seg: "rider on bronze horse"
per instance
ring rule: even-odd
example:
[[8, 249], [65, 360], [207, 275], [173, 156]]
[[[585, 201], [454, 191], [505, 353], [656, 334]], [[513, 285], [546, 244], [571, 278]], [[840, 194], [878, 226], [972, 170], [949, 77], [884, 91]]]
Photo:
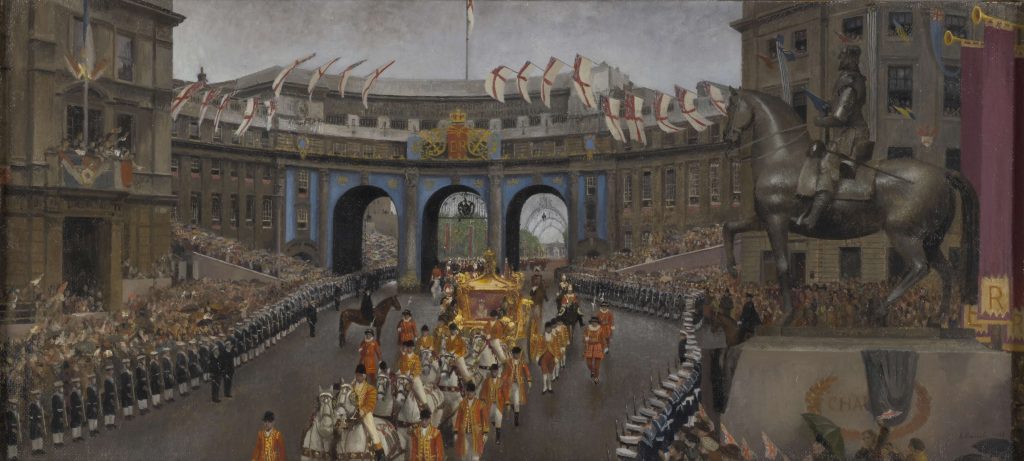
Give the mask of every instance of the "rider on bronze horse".
[[797, 225], [804, 225], [808, 228], [814, 228], [821, 213], [831, 205], [837, 189], [840, 177], [840, 168], [842, 160], [853, 159], [854, 165], [860, 165], [870, 160], [873, 153], [874, 143], [868, 139], [870, 135], [863, 113], [866, 97], [865, 77], [859, 70], [860, 47], [848, 46], [840, 54], [839, 74], [833, 93], [833, 103], [826, 105], [827, 116], [819, 117], [815, 120], [815, 125], [827, 129], [826, 142], [816, 141], [810, 147], [809, 156], [819, 159], [814, 198], [810, 208], [797, 219]]

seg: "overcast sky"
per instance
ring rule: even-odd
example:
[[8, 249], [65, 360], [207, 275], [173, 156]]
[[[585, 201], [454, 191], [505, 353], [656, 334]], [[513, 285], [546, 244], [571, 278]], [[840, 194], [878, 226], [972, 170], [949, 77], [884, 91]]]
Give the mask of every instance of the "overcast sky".
[[[341, 0], [174, 0], [174, 9], [188, 18], [174, 30], [174, 76], [183, 79], [194, 79], [200, 65], [204, 66], [211, 81], [227, 80], [274, 65], [284, 65], [301, 56], [315, 51], [318, 57], [302, 66], [311, 69], [336, 56], [343, 57], [331, 70], [338, 73], [346, 63], [366, 58], [370, 61], [356, 73], [361, 76], [390, 59], [397, 60], [384, 77], [458, 79], [464, 76], [464, 0], [355, 1]], [[528, 59], [544, 65], [552, 54], [570, 63], [576, 53], [619, 67], [638, 85], [669, 91], [674, 84], [692, 88], [700, 79], [738, 86], [740, 79], [740, 35], [727, 25], [741, 16], [741, 2], [668, 1], [476, 1], [476, 23], [471, 37], [470, 79], [481, 79], [491, 69], [501, 64], [516, 68]]]

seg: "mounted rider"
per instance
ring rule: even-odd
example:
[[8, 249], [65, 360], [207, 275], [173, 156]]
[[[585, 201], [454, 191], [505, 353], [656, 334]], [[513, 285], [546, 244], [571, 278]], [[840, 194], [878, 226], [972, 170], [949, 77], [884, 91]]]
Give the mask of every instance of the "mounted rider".
[[859, 71], [860, 47], [848, 46], [841, 51], [839, 57], [839, 75], [835, 84], [832, 103], [826, 106], [828, 115], [815, 119], [815, 125], [827, 129], [826, 142], [816, 141], [810, 147], [809, 156], [818, 159], [818, 171], [814, 197], [811, 207], [797, 219], [797, 225], [804, 225], [808, 228], [814, 228], [821, 213], [830, 206], [837, 190], [840, 177], [841, 160], [852, 159], [857, 164], [863, 164], [872, 158], [874, 144], [870, 139], [870, 134], [863, 113], [867, 95], [865, 76]]
[[356, 417], [360, 420], [372, 443], [372, 448], [376, 461], [382, 461], [384, 453], [380, 435], [375, 425], [373, 412], [376, 406], [377, 396], [377, 390], [374, 384], [367, 382], [367, 371], [364, 365], [360, 363], [356, 366], [354, 382], [350, 396], [354, 401], [356, 408]]

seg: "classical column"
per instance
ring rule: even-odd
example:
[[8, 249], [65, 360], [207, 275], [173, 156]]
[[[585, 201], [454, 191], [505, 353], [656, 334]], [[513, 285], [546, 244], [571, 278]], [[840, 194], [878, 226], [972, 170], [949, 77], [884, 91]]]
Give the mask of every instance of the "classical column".
[[329, 177], [330, 173], [328, 169], [319, 169], [318, 200], [319, 209], [317, 211], [319, 217], [318, 222], [317, 246], [318, 246], [320, 266], [327, 267], [330, 255], [327, 252], [329, 246], [328, 235], [330, 210], [332, 204], [328, 203], [329, 197], [329, 188], [330, 184]]
[[[286, 214], [284, 209], [287, 205], [285, 199], [286, 175], [286, 171], [282, 163], [279, 161], [275, 163], [276, 173], [274, 183], [274, 192], [272, 198], [275, 216], [272, 230], [275, 236], [275, 254], [281, 254], [287, 225], [285, 221]], [[262, 211], [262, 204], [258, 203], [258, 211]], [[258, 229], [259, 220], [253, 225]], [[254, 178], [254, 182], [258, 180]]]
[[502, 207], [502, 194], [501, 187], [502, 175], [498, 172], [491, 172], [488, 177], [489, 179], [489, 199], [487, 212], [488, 224], [488, 247], [494, 252], [499, 270], [503, 270], [505, 258], [503, 242], [504, 219]]
[[578, 215], [580, 204], [580, 199], [578, 191], [579, 174], [576, 170], [569, 173], [569, 188], [567, 209], [569, 214], [568, 220], [569, 224], [568, 239], [567, 246], [569, 255], [568, 260], [570, 264], [578, 257], [577, 253], [577, 249], [579, 238], [578, 232], [579, 228]]
[[616, 251], [618, 239], [617, 236], [619, 228], [618, 223], [618, 213], [619, 207], [616, 206], [617, 177], [618, 178], [616, 169], [608, 169], [606, 176], [606, 201], [607, 239], [610, 251]]
[[405, 170], [404, 207], [404, 215], [405, 223], [403, 236], [404, 244], [404, 256], [400, 262], [400, 270], [399, 289], [413, 291], [419, 290], [420, 286], [417, 270], [420, 259], [417, 254], [418, 243], [416, 238], [418, 225], [420, 220], [418, 214], [418, 170], [410, 168]]

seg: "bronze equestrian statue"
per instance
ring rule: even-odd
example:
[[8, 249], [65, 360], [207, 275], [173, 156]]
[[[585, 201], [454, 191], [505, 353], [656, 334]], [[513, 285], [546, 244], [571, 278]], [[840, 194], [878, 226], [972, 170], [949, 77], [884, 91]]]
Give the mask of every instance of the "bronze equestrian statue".
[[965, 303], [975, 303], [977, 298], [978, 204], [975, 190], [960, 173], [914, 159], [904, 158], [883, 160], [874, 165], [866, 165], [862, 162], [871, 155], [857, 149], [870, 149], [858, 125], [863, 116], [843, 113], [856, 107], [861, 95], [850, 96], [851, 92], [839, 85], [839, 99], [833, 113], [818, 120], [819, 126], [840, 127], [839, 140], [845, 145], [834, 145], [828, 150], [851, 149], [838, 152], [861, 167], [877, 171], [872, 180], [873, 192], [865, 200], [847, 200], [833, 193], [821, 200], [817, 191], [810, 211], [806, 211], [808, 202], [797, 194], [802, 167], [809, 155], [821, 155], [826, 143], [818, 144], [814, 149], [804, 123], [789, 104], [777, 97], [754, 91], [730, 89], [726, 126], [726, 141], [738, 147], [743, 132], [751, 131], [750, 155], [756, 215], [725, 224], [723, 231], [727, 271], [736, 276], [733, 242], [735, 233], [766, 230], [773, 250], [782, 298], [785, 324], [791, 324], [793, 314], [789, 269], [788, 232], [819, 239], [842, 240], [863, 237], [883, 230], [909, 269], [885, 300], [887, 307], [925, 277], [931, 268], [936, 269], [942, 278], [941, 318], [928, 320], [931, 325], [941, 325], [943, 318], [953, 322], [955, 315], [950, 309], [954, 271], [940, 247], [956, 213], [956, 193], [959, 192], [962, 212], [962, 298]]

